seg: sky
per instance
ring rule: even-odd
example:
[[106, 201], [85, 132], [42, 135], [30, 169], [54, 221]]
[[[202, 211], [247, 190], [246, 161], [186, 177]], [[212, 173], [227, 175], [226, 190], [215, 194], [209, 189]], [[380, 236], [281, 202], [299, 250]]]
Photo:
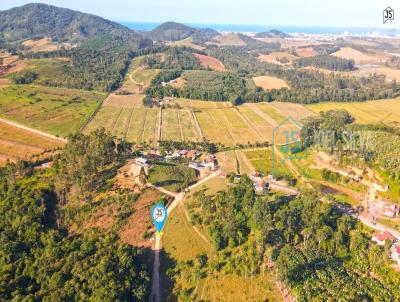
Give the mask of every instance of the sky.
[[[400, 28], [400, 17], [383, 25], [382, 18], [383, 11], [388, 5], [400, 13], [400, 0], [42, 0], [37, 2], [45, 3], [68, 8], [101, 16], [114, 21], [139, 22], [158, 22], [173, 21], [187, 23], [232, 24], [273, 25], [317, 26], [360, 27], [383, 27]], [[23, 0], [0, 0], [0, 11], [32, 2]]]

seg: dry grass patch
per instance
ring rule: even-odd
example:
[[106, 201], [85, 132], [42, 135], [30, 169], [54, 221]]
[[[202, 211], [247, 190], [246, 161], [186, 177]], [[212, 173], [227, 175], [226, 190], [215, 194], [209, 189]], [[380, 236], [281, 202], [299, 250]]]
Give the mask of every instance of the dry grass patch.
[[105, 107], [124, 107], [135, 108], [139, 108], [143, 106], [143, 101], [144, 95], [134, 94], [126, 95], [122, 95], [110, 94], [107, 98], [103, 103], [104, 108]]
[[223, 34], [213, 39], [220, 45], [242, 46], [244, 46], [247, 44], [242, 40], [241, 40], [239, 36], [237, 34], [233, 33], [226, 33], [228, 34]]
[[50, 38], [42, 38], [44, 39], [34, 40], [27, 40], [22, 43], [24, 46], [29, 47], [30, 51], [35, 52], [45, 52], [54, 51], [59, 49], [59, 45], [55, 43], [54, 44]]
[[171, 81], [170, 81], [169, 85], [175, 88], [183, 88], [185, 86], [186, 80], [182, 77], [178, 77], [180, 78], [175, 79]]
[[134, 204], [133, 209], [133, 214], [128, 218], [126, 223], [121, 229], [120, 233], [120, 237], [123, 242], [131, 245], [136, 247], [147, 248], [151, 248], [152, 242], [148, 239], [144, 238], [144, 232], [149, 231], [149, 227], [152, 226], [150, 213], [151, 207], [155, 201], [159, 200], [162, 196], [160, 192], [156, 190], [152, 189], [146, 189], [139, 198]]
[[233, 107], [231, 102], [220, 102], [208, 101], [196, 100], [181, 98], [173, 98], [170, 103], [173, 104], [177, 104], [181, 107], [187, 109], [191, 109], [195, 110], [200, 109], [214, 109], [229, 108]]
[[269, 54], [261, 54], [258, 58], [258, 60], [262, 62], [266, 62], [281, 65], [285, 65], [277, 60], [284, 58], [287, 58], [289, 61], [290, 62], [296, 59], [297, 57], [285, 51], [275, 51], [277, 52], [272, 52]]
[[270, 76], [260, 76], [258, 77], [254, 77], [253, 80], [257, 86], [261, 87], [266, 90], [271, 89], [289, 88], [285, 80], [276, 77]]
[[300, 47], [295, 50], [297, 55], [300, 57], [309, 57], [314, 56], [318, 54], [312, 47]]
[[200, 62], [201, 66], [205, 67], [206, 68], [210, 68], [216, 71], [221, 71], [221, 72], [225, 70], [225, 68], [221, 61], [216, 58], [209, 56], [195, 53], [193, 54]]
[[350, 59], [354, 60], [354, 62], [358, 64], [365, 63], [370, 63], [376, 60], [375, 59], [375, 58], [371, 56], [365, 54], [361, 52], [350, 47], [345, 47], [343, 48], [342, 48], [338, 51], [331, 54], [331, 55], [346, 59]]
[[183, 46], [190, 47], [197, 50], [203, 50], [206, 48], [194, 43], [191, 37], [189, 37], [178, 41], [168, 42], [167, 43], [168, 46], [177, 47], [181, 47]]
[[313, 112], [306, 108], [305, 106], [298, 104], [283, 102], [272, 102], [268, 104], [281, 113], [281, 114], [286, 117], [290, 117], [289, 116], [297, 121], [300, 121], [305, 118], [309, 116], [313, 115]]

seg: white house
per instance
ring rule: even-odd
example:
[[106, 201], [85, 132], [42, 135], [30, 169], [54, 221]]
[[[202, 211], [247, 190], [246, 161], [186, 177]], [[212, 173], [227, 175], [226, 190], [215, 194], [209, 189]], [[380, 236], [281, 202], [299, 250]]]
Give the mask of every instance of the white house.
[[137, 157], [135, 160], [135, 162], [136, 164], [144, 167], [149, 166], [148, 161], [146, 158], [142, 157]]
[[384, 215], [388, 216], [389, 217], [393, 218], [399, 214], [399, 207], [396, 206], [398, 205], [389, 205], [391, 206], [386, 206], [384, 209]]

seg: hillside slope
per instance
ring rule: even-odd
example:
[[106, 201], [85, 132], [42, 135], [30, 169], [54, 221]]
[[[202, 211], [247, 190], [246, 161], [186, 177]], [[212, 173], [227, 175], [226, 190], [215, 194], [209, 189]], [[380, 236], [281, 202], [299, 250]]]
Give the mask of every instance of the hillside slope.
[[115, 22], [104, 19], [100, 17], [63, 8], [42, 4], [29, 4], [4, 11], [0, 11], [0, 37], [6, 41], [11, 42], [26, 39], [32, 39], [45, 37], [49, 37], [56, 41], [71, 42], [80, 42], [85, 40], [98, 38], [106, 36], [119, 37], [127, 40], [132, 39], [138, 40], [142, 37], [133, 31]]
[[170, 41], [176, 41], [192, 37], [194, 43], [204, 43], [219, 35], [217, 31], [208, 28], [202, 29], [193, 28], [189, 26], [180, 23], [172, 22], [167, 22], [160, 25], [145, 35], [146, 37], [155, 41], [163, 42]]

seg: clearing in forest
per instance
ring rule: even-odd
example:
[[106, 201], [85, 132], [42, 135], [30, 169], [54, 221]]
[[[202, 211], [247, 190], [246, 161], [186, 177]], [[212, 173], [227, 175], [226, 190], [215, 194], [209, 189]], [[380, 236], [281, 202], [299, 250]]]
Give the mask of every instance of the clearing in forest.
[[286, 63], [282, 63], [279, 61], [285, 58], [288, 60], [288, 63], [298, 58], [292, 54], [291, 54], [286, 51], [276, 51], [268, 54], [261, 54], [258, 58], [258, 60], [262, 62], [266, 62], [280, 65], [284, 65]]
[[285, 80], [272, 76], [259, 76], [257, 77], [253, 77], [253, 80], [257, 86], [261, 87], [266, 90], [273, 89], [289, 88], [289, 87]]
[[331, 55], [346, 59], [350, 59], [354, 60], [354, 62], [358, 64], [371, 62], [375, 61], [375, 58], [371, 56], [365, 54], [353, 48], [349, 47], [345, 47], [343, 48], [342, 48], [338, 51], [331, 54]]
[[312, 47], [299, 47], [301, 48], [296, 48], [295, 53], [300, 57], [309, 57], [314, 56], [318, 54]]
[[222, 62], [216, 58], [210, 56], [194, 53], [193, 55], [199, 60], [202, 67], [206, 68], [210, 68], [216, 71], [225, 71], [225, 68]]

